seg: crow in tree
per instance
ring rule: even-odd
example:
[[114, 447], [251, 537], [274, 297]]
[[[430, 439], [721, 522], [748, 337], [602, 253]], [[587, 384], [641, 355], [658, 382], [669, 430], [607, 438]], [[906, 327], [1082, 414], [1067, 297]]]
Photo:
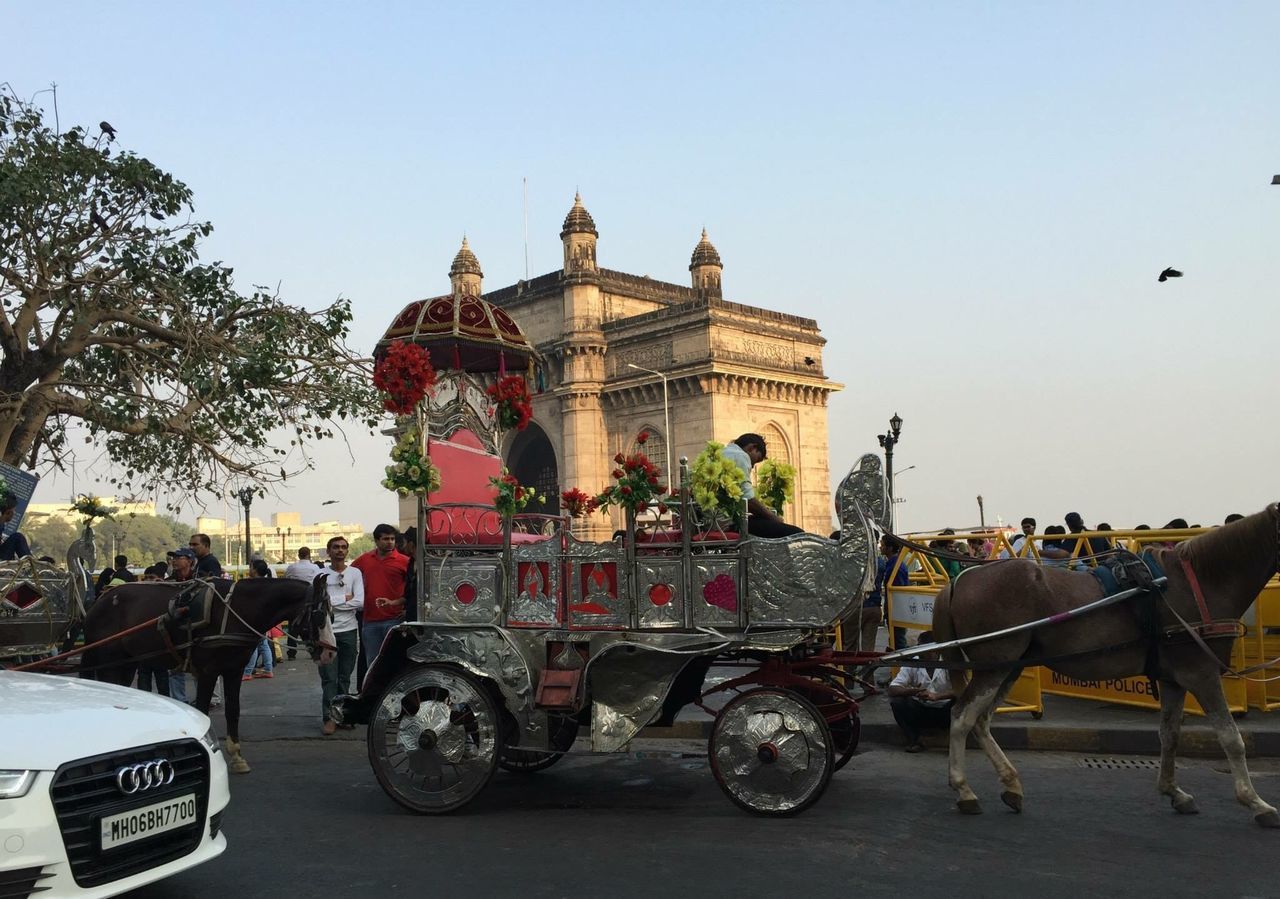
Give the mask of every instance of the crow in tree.
[[1158, 277], [1158, 282], [1164, 282], [1170, 278], [1179, 278], [1183, 276], [1183, 273], [1171, 267], [1170, 267], [1163, 270]]
[[100, 131], [107, 135], [109, 139], [114, 139], [116, 136], [116, 131], [111, 124], [105, 121], [100, 122]]
[[109, 230], [109, 226], [105, 218], [101, 216], [97, 210], [91, 210], [90, 219], [91, 223], [103, 231]]

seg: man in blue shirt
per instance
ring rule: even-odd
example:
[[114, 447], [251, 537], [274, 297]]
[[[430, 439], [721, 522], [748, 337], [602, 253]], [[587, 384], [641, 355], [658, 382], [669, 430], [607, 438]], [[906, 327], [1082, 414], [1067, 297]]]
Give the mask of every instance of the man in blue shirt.
[[752, 536], [777, 538], [803, 533], [803, 529], [787, 524], [775, 513], [756, 498], [750, 476], [752, 467], [767, 458], [767, 450], [764, 438], [755, 433], [745, 433], [729, 444], [722, 451], [724, 458], [730, 460], [742, 470], [742, 485], [743, 497], [747, 500], [748, 514], [747, 530]]

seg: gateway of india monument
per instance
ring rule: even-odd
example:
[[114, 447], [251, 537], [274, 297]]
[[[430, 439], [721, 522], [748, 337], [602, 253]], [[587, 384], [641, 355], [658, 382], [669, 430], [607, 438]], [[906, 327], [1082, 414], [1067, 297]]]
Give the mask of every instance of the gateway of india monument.
[[[544, 370], [534, 389], [534, 418], [525, 430], [507, 432], [500, 452], [511, 473], [546, 497], [545, 504], [527, 511], [559, 512], [559, 492], [576, 486], [593, 495], [609, 483], [615, 453], [632, 451], [639, 432], [650, 432], [644, 452], [664, 470], [670, 442], [671, 483], [677, 483], [679, 457], [695, 458], [709, 439], [727, 443], [745, 431], [760, 433], [767, 442], [769, 458], [792, 463], [797, 470], [795, 500], [783, 513], [786, 520], [825, 537], [832, 527], [827, 404], [829, 394], [843, 387], [823, 375], [822, 350], [825, 343], [815, 320], [727, 301], [723, 296], [721, 258], [704, 230], [688, 265], [692, 283], [684, 286], [601, 267], [598, 263], [598, 229], [578, 195], [562, 226], [563, 269], [483, 293], [481, 265], [465, 239], [449, 271], [454, 296], [475, 295], [508, 313], [544, 359]], [[605, 540], [617, 524], [598, 514], [591, 517], [592, 537]], [[662, 379], [644, 368], [666, 376], [667, 409]], [[411, 522], [410, 504], [406, 504], [401, 516]]]

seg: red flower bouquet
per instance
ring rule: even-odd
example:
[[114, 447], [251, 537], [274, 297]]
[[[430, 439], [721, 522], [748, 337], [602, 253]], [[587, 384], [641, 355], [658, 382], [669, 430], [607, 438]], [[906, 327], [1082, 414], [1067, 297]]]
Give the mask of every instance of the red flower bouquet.
[[561, 493], [562, 508], [574, 519], [582, 518], [594, 512], [597, 506], [597, 499], [576, 487]]
[[[661, 484], [661, 470], [651, 462], [643, 451], [638, 450], [630, 455], [619, 453], [613, 459], [620, 466], [611, 473], [616, 482], [606, 488], [595, 499], [598, 508], [603, 509], [616, 505], [636, 513], [644, 512], [655, 505], [660, 513], [666, 513], [666, 505], [662, 500], [668, 493], [668, 488]], [[637, 438], [637, 442], [643, 444], [647, 438], [647, 433]]]
[[430, 360], [430, 353], [419, 345], [398, 340], [391, 343], [374, 368], [373, 381], [376, 388], [382, 393], [384, 406], [387, 411], [400, 415], [411, 414], [436, 381], [436, 372]]
[[489, 477], [489, 484], [497, 490], [494, 502], [494, 508], [505, 518], [510, 518], [525, 508], [529, 503], [537, 498], [537, 492], [532, 488], [522, 486], [516, 477], [511, 475], [508, 469], [504, 468], [500, 477]]
[[494, 403], [493, 413], [498, 427], [503, 430], [514, 428], [524, 430], [532, 418], [532, 397], [525, 379], [519, 375], [510, 375], [501, 378], [494, 384], [487, 388], [486, 392]]

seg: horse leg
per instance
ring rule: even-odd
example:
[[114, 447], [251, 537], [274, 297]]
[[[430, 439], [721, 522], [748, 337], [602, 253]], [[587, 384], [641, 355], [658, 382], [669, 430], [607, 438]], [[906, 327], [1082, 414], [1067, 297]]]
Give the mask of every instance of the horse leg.
[[216, 685], [216, 674], [212, 675], [202, 669], [197, 669], [195, 673], [196, 685], [196, 708], [204, 714], [208, 715], [214, 690]]
[[1176, 783], [1175, 763], [1180, 734], [1186, 691], [1181, 685], [1166, 681], [1160, 681], [1161, 717], [1160, 732], [1161, 754], [1158, 788], [1160, 794], [1170, 797], [1173, 809], [1180, 814], [1196, 814], [1199, 810], [1192, 795], [1179, 788]]
[[226, 747], [228, 769], [231, 773], [238, 774], [250, 773], [251, 768], [241, 754], [241, 745], [239, 741], [240, 694], [244, 664], [231, 668], [227, 668], [222, 671], [224, 695], [224, 711], [227, 729]]
[[975, 725], [975, 733], [982, 748], [991, 762], [1004, 789], [1001, 794], [1001, 800], [1010, 808], [1019, 814], [1022, 810], [1024, 793], [1017, 771], [992, 735], [990, 725], [995, 712], [1018, 678], [1021, 672], [1014, 669], [1001, 683], [986, 713], [979, 717]]
[[965, 753], [967, 737], [977, 722], [992, 706], [1000, 686], [1002, 675], [997, 671], [993, 679], [992, 672], [975, 672], [963, 694], [953, 707], [949, 744], [949, 785], [958, 794], [957, 807], [964, 814], [981, 814], [981, 807], [976, 795], [969, 786], [965, 774]]
[[1265, 827], [1280, 827], [1280, 815], [1275, 808], [1261, 799], [1252, 785], [1246, 763], [1244, 742], [1230, 713], [1220, 679], [1216, 672], [1209, 672], [1197, 678], [1199, 682], [1187, 685], [1201, 705], [1214, 729], [1226, 756], [1232, 773], [1236, 798], [1242, 804], [1249, 808], [1258, 824]]

